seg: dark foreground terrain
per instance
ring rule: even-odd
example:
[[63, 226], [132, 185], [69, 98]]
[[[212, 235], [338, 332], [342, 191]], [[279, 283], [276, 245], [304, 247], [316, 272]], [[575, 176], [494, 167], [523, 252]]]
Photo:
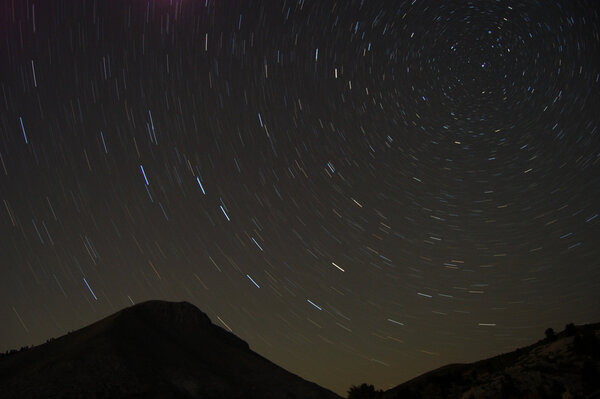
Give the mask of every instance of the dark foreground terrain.
[[[221, 328], [212, 324], [208, 316], [189, 303], [150, 301], [123, 310], [89, 326], [39, 346], [0, 356], [0, 399], [25, 398], [90, 398], [184, 398], [225, 399], [341, 399], [335, 393], [290, 373], [250, 350], [247, 343]], [[549, 328], [544, 340], [512, 352], [469, 364], [451, 364], [422, 375], [387, 391], [377, 391], [367, 384], [351, 387], [348, 398], [359, 399], [428, 399], [449, 398], [473, 399], [546, 398], [551, 399], [600, 398], [600, 323], [583, 326], [567, 325], [565, 331], [556, 334]]]
[[339, 395], [290, 373], [250, 350], [247, 343], [212, 323], [207, 315], [189, 303], [150, 301], [123, 310], [87, 327], [28, 350], [4, 356], [0, 360], [0, 399], [47, 398], [87, 398], [176, 398], [305, 399], [338, 399]]
[[375, 392], [371, 395], [355, 396], [386, 399], [409, 399], [413, 398], [434, 399], [443, 398], [484, 399], [551, 399], [600, 398], [600, 323], [582, 326], [567, 325], [565, 331], [555, 334], [550, 328], [546, 332], [546, 338], [530, 346], [491, 358], [468, 364], [451, 364], [432, 371], [384, 392]]

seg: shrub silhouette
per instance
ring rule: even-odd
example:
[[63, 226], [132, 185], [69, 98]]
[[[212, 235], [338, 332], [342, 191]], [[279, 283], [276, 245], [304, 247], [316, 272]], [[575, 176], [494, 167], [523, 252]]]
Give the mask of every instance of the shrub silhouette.
[[348, 394], [348, 399], [374, 399], [381, 398], [383, 391], [381, 390], [375, 390], [374, 386], [369, 384], [364, 383], [359, 386], [354, 385], [349, 389]]

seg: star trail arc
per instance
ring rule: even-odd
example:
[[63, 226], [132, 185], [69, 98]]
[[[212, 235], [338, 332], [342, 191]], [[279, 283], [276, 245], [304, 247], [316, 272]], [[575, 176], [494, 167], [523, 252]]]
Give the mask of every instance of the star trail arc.
[[465, 362], [499, 353], [537, 339], [545, 327], [591, 321], [600, 311], [598, 300], [600, 122], [599, 8], [591, 1], [514, 2], [311, 0], [272, 2], [261, 0], [35, 1], [27, 0], [0, 3], [0, 67], [0, 224], [1, 228], [0, 333], [1, 351], [41, 342], [97, 320], [121, 308], [150, 299], [188, 300], [249, 343], [253, 350], [311, 380], [344, 394], [359, 368], [365, 381], [384, 388], [446, 363]]

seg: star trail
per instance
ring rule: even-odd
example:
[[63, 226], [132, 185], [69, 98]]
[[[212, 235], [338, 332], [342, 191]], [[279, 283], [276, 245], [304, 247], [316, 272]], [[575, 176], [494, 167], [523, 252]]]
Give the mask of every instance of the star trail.
[[561, 329], [567, 323], [597, 322], [600, 316], [600, 8], [595, 1], [156, 0], [4, 1], [0, 5], [0, 200], [0, 351], [38, 343], [84, 326], [125, 307], [148, 299], [187, 300], [208, 314], [212, 320], [247, 341], [255, 351], [292, 372], [342, 394], [352, 384], [368, 382], [385, 389], [443, 364], [472, 361], [510, 350], [541, 338], [546, 327]]

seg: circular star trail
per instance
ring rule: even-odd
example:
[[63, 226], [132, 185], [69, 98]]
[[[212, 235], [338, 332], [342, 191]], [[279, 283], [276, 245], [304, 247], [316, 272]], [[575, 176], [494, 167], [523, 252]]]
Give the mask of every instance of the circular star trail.
[[6, 0], [1, 6], [0, 188], [1, 200], [0, 350], [38, 343], [84, 326], [122, 308], [147, 299], [188, 300], [207, 313], [215, 323], [245, 339], [254, 350], [291, 371], [341, 393], [351, 384], [367, 381], [385, 389], [445, 363], [471, 361], [516, 348], [539, 338], [546, 327], [599, 321], [599, 156], [600, 14], [595, 2], [565, 1], [244, 1], [184, 0], [48, 2]]

